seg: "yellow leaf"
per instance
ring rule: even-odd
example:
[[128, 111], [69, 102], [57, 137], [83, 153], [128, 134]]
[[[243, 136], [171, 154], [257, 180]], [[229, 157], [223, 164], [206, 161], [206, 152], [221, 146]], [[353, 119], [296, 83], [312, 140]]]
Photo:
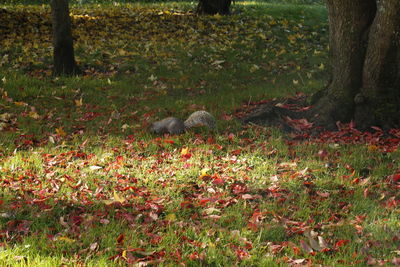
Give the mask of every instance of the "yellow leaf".
[[185, 155], [188, 154], [189, 150], [187, 147], [183, 147], [185, 148], [182, 148], [181, 153], [181, 155]]
[[66, 133], [63, 129], [63, 127], [58, 127], [60, 128], [56, 128], [56, 130], [55, 130], [57, 135], [61, 136], [62, 137], [66, 136]]
[[214, 18], [219, 19], [223, 17], [218, 13], [214, 15]]
[[293, 84], [296, 85], [298, 85], [299, 81], [297, 80], [293, 80]]
[[34, 119], [39, 119], [40, 117], [36, 112], [32, 111], [29, 112], [29, 117], [33, 118]]
[[127, 53], [125, 50], [121, 49], [120, 50], [119, 48], [118, 53], [120, 56], [125, 56]]
[[57, 240], [62, 241], [64, 241], [68, 243], [73, 243], [76, 241], [74, 240], [64, 236], [60, 236], [62, 237], [58, 237]]
[[257, 65], [255, 64], [253, 64], [250, 69], [250, 72], [253, 73], [261, 68]]
[[110, 205], [115, 202], [112, 200], [103, 200], [102, 202], [106, 205]]
[[20, 101], [21, 102], [15, 102], [13, 103], [17, 106], [27, 106], [28, 104], [24, 102]]
[[267, 39], [266, 35], [264, 33], [260, 33], [259, 36], [260, 38], [264, 40]]
[[75, 105], [79, 107], [83, 105], [83, 101], [81, 97], [79, 100], [75, 100]]
[[173, 213], [168, 214], [165, 218], [167, 218], [165, 219], [172, 222], [176, 221], [176, 215]]
[[113, 196], [114, 196], [114, 200], [115, 202], [119, 202], [122, 203], [126, 201], [126, 199], [120, 196], [115, 192], [117, 191], [114, 191]]
[[317, 67], [321, 70], [324, 70], [325, 67], [323, 63], [322, 63]]
[[200, 173], [200, 174], [199, 178], [202, 179], [205, 177], [209, 177], [210, 175], [209, 173], [210, 169], [208, 168], [203, 168]]

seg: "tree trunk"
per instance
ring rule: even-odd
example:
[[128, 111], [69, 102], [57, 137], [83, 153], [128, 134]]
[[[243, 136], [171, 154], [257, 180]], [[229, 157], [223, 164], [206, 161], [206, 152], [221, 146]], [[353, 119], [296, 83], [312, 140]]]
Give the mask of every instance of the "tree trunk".
[[199, 0], [199, 2], [197, 8], [197, 13], [200, 14], [206, 14], [213, 15], [219, 13], [217, 14], [222, 14], [224, 15], [229, 14], [230, 7], [232, 0]]
[[313, 113], [313, 119], [315, 123], [330, 129], [334, 128], [336, 121], [348, 122], [353, 119], [358, 127], [364, 129], [372, 126], [388, 127], [399, 126], [400, 120], [399, 100], [400, 96], [400, 28], [400, 0], [327, 0], [330, 32], [330, 44], [332, 63], [332, 80], [326, 89], [317, 96]]
[[53, 29], [53, 44], [54, 48], [53, 59], [54, 60], [53, 75], [73, 75], [81, 73], [76, 64], [74, 57], [73, 40], [71, 30], [71, 22], [69, 14], [68, 0], [51, 0], [52, 19]]
[[356, 106], [355, 118], [358, 124], [364, 128], [370, 125], [376, 124], [385, 128], [395, 126], [399, 126], [400, 116], [400, 15], [400, 0], [382, 0], [378, 7], [378, 11], [370, 28], [368, 43], [362, 76], [363, 84], [360, 93], [364, 101]]

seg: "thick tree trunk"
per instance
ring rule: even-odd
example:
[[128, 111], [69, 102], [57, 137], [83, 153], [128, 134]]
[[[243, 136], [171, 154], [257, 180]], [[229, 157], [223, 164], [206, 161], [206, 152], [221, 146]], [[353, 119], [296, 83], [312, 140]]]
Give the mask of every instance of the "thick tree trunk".
[[332, 61], [332, 80], [325, 91], [320, 93], [315, 103], [313, 122], [328, 128], [334, 128], [336, 121], [348, 122], [354, 119], [357, 127], [366, 129], [370, 126], [392, 127], [398, 125], [400, 121], [399, 101], [400, 87], [400, 48], [399, 34], [400, 26], [400, 0], [327, 0], [330, 32], [330, 45]]
[[381, 0], [378, 10], [370, 30], [362, 78], [363, 83], [359, 94], [364, 99], [356, 105], [355, 121], [363, 128], [375, 124], [387, 128], [398, 125], [400, 120], [400, 20], [400, 0]]
[[197, 13], [202, 14], [208, 14], [213, 15], [218, 13], [224, 15], [229, 14], [230, 7], [232, 0], [199, 0], [199, 2], [197, 8]]
[[51, 0], [52, 19], [53, 29], [53, 44], [54, 48], [53, 59], [54, 60], [53, 75], [73, 75], [81, 73], [76, 64], [74, 57], [73, 40], [71, 30], [71, 25], [69, 13], [68, 0]]
[[363, 65], [366, 49], [365, 43], [368, 35], [369, 26], [371, 25], [376, 11], [375, 0], [328, 0], [327, 3], [329, 18], [330, 40], [330, 50], [332, 62], [332, 79], [326, 90], [322, 93], [322, 97], [318, 99], [315, 109], [316, 114], [315, 122], [327, 128], [333, 129], [337, 121], [351, 121], [354, 111], [354, 104], [353, 100], [362, 84], [362, 75]]

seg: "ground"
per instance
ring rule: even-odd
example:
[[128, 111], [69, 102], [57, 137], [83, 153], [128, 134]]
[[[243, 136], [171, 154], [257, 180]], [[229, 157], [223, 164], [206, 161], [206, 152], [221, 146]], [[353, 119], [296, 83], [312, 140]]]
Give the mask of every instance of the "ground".
[[[48, 266], [63, 265], [100, 266], [141, 264], [230, 266], [235, 265], [356, 265], [399, 264], [398, 195], [400, 175], [399, 154], [400, 131], [394, 128], [388, 136], [377, 129], [372, 133], [356, 131], [352, 125], [340, 125], [340, 131], [310, 136], [303, 132], [308, 123], [291, 118], [290, 125], [297, 125], [301, 131], [288, 133], [276, 128], [241, 124], [240, 119], [260, 104], [275, 101], [279, 108], [297, 109], [289, 103], [272, 99], [301, 97], [321, 89], [328, 80], [327, 36], [326, 9], [319, 5], [236, 4], [230, 16], [199, 17], [187, 12], [195, 6], [186, 3], [102, 5], [71, 6], [77, 62], [86, 73], [81, 77], [57, 78], [51, 76], [51, 54], [49, 8], [44, 5], [29, 6], [9, 5], [1, 9], [1, 35], [6, 37], [0, 41], [0, 129], [0, 184], [0, 264], [6, 266]], [[149, 134], [147, 127], [150, 123], [166, 116], [187, 117], [193, 110], [206, 109], [216, 116], [218, 131], [212, 132], [202, 129], [175, 136]]]

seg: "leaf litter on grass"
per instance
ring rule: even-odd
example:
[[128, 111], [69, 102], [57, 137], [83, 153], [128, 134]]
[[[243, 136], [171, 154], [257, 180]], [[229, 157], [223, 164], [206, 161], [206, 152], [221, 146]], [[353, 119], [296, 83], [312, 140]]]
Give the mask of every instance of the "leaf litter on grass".
[[[76, 87], [69, 91], [59, 80], [46, 78], [50, 68], [50, 41], [49, 8], [40, 6], [7, 8], [2, 20], [2, 65], [18, 70], [22, 69], [67, 93], [54, 95], [46, 105], [38, 98], [19, 99], [29, 88], [2, 94], [1, 109], [22, 111], [4, 112], [4, 130], [16, 134], [9, 145], [13, 151], [1, 147], [0, 170], [2, 192], [0, 203], [1, 214], [0, 247], [8, 256], [0, 260], [5, 265], [48, 256], [61, 257], [59, 264], [93, 264], [101, 260], [114, 265], [123, 264], [264, 265], [271, 263], [286, 265], [395, 264], [399, 261], [398, 198], [400, 167], [398, 161], [399, 132], [393, 129], [388, 137], [377, 129], [371, 133], [360, 133], [350, 125], [342, 125], [339, 132], [326, 132], [315, 138], [304, 135], [288, 138], [273, 130], [255, 126], [238, 129], [230, 127], [216, 134], [204, 132], [173, 136], [150, 137], [142, 128], [155, 112], [149, 108], [144, 114], [132, 112], [129, 116], [137, 121], [139, 127], [110, 130], [114, 122], [126, 119], [123, 109], [102, 106], [99, 95], [113, 99], [106, 92], [118, 81], [117, 72], [133, 75], [138, 72], [155, 91], [139, 100], [147, 105], [155, 97], [164, 96], [168, 86], [182, 81], [163, 77], [151, 70], [142, 73], [140, 65], [127, 66], [123, 64], [144, 59], [157, 67], [162, 65], [178, 70], [192, 67], [196, 64], [210, 68], [212, 72], [232, 68], [236, 61], [248, 61], [248, 75], [263, 76], [260, 70], [273, 71], [275, 75], [305, 68], [310, 63], [301, 56], [326, 51], [321, 38], [324, 26], [307, 26], [305, 21], [265, 16], [198, 17], [186, 12], [132, 7], [98, 7], [72, 8], [72, 14], [78, 59], [81, 64], [87, 64], [86, 79], [97, 77], [105, 82], [96, 89], [96, 101], [86, 98]], [[194, 61], [190, 66], [180, 64], [182, 49], [172, 48], [183, 44]], [[265, 63], [252, 61], [250, 50], [265, 49]], [[31, 128], [32, 134], [25, 134], [23, 130], [34, 124], [49, 123], [49, 128]], [[234, 60], [220, 57], [225, 50], [237, 51]], [[223, 110], [222, 120], [230, 122], [235, 114]], [[28, 248], [29, 252], [13, 257], [19, 246]], [[292, 121], [302, 130], [307, 123]], [[196, 54], [198, 47], [208, 48], [205, 53]], [[62, 104], [62, 113], [52, 101]], [[96, 128], [96, 136], [90, 135], [90, 128]], [[2, 81], [5, 89], [12, 85]]]

